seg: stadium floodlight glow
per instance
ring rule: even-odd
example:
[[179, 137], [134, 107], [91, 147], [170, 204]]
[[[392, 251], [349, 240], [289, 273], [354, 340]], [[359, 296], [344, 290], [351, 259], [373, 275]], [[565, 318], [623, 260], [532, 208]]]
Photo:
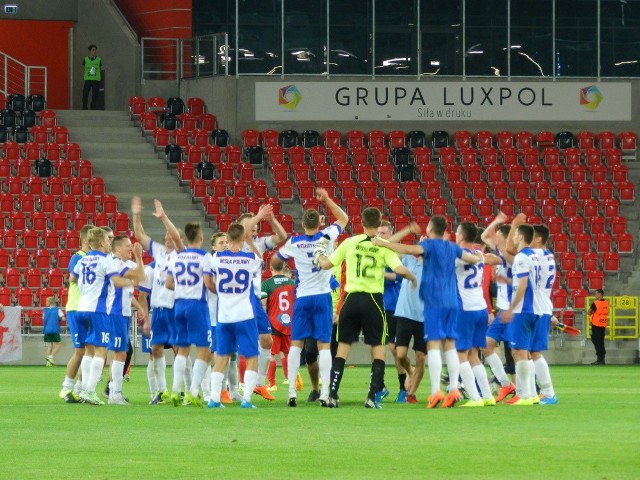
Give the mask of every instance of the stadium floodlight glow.
[[4, 6], [4, 10], [5, 14], [16, 14], [18, 11], [18, 5], [16, 4], [5, 4]]

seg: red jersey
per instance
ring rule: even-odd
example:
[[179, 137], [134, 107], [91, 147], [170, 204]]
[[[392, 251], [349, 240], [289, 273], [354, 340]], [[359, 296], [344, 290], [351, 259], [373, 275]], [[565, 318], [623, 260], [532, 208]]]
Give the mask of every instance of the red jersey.
[[281, 275], [276, 275], [262, 282], [261, 294], [261, 298], [266, 300], [266, 308], [269, 320], [272, 328], [284, 335], [291, 335], [291, 325], [295, 295], [295, 282], [288, 277]]

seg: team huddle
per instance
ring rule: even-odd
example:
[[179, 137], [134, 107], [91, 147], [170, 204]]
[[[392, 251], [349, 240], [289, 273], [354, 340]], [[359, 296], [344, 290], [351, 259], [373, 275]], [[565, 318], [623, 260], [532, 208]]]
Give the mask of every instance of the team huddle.
[[[112, 354], [108, 404], [128, 405], [122, 390], [127, 359], [132, 306], [142, 324], [143, 350], [149, 353], [147, 373], [151, 405], [166, 403], [220, 408], [239, 400], [241, 408], [254, 408], [253, 393], [274, 401], [275, 379], [275, 355], [283, 354], [282, 363], [288, 385], [287, 406], [296, 408], [302, 383], [299, 371], [304, 359], [308, 366], [313, 390], [308, 400], [329, 408], [338, 408], [340, 386], [351, 347], [362, 335], [371, 352], [371, 379], [364, 407], [377, 409], [389, 392], [384, 380], [387, 344], [394, 355], [399, 383], [397, 402], [414, 403], [427, 364], [432, 387], [426, 407], [452, 407], [463, 399], [462, 385], [468, 397], [463, 407], [485, 407], [504, 401], [514, 405], [553, 404], [558, 403], [544, 356], [552, 314], [551, 291], [555, 275], [554, 257], [545, 247], [549, 234], [547, 227], [527, 225], [521, 214], [508, 226], [502, 213], [483, 231], [469, 222], [462, 222], [455, 232], [455, 243], [448, 240], [446, 218], [433, 216], [418, 244], [400, 243], [409, 234], [421, 234], [421, 227], [414, 223], [396, 233], [376, 208], [364, 208], [361, 233], [338, 242], [350, 219], [322, 188], [316, 195], [334, 221], [327, 227], [317, 209], [305, 210], [302, 220], [303, 233], [288, 237], [267, 203], [255, 214], [243, 214], [225, 231], [212, 235], [210, 252], [203, 249], [204, 235], [199, 223], [188, 223], [182, 233], [174, 226], [156, 199], [154, 214], [167, 229], [163, 244], [154, 241], [143, 231], [141, 199], [133, 197], [131, 208], [136, 245], [127, 236], [113, 236], [108, 229], [86, 225], [80, 232], [82, 247], [71, 259], [67, 321], [74, 347], [59, 397], [70, 403], [104, 404], [95, 391], [110, 350]], [[515, 365], [515, 385], [510, 379], [496, 350], [500, 342], [510, 345]], [[495, 310], [486, 292], [492, 265], [498, 290]], [[262, 283], [264, 254], [282, 245], [270, 258], [271, 278]], [[495, 398], [482, 359], [486, 360], [501, 387]], [[170, 388], [167, 380], [165, 349], [175, 351]], [[258, 237], [258, 225], [264, 220], [270, 224], [273, 235]], [[443, 350], [450, 385], [442, 392]], [[145, 267], [142, 257], [143, 247], [154, 259]], [[414, 367], [407, 354], [412, 340], [416, 363]], [[297, 276], [286, 274], [290, 264]]]

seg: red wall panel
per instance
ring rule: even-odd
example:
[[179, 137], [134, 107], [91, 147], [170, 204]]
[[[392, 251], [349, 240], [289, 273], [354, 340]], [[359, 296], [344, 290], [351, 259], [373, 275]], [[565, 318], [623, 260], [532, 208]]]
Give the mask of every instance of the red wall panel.
[[47, 104], [48, 108], [59, 109], [69, 109], [69, 59], [68, 32], [73, 26], [73, 22], [65, 21], [4, 20], [1, 21], [0, 50], [26, 65], [39, 65], [47, 67], [48, 83]]

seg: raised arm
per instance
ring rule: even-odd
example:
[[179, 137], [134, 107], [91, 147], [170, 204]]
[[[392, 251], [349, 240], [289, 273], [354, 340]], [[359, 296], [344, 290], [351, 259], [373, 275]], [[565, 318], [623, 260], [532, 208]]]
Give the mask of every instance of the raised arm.
[[517, 254], [517, 249], [515, 245], [515, 235], [516, 237], [518, 227], [526, 222], [526, 216], [524, 213], [520, 213], [513, 220], [511, 225], [511, 229], [507, 238], [506, 245], [506, 253], [513, 255]]
[[421, 245], [410, 245], [394, 242], [388, 242], [379, 238], [375, 237], [371, 241], [374, 245], [387, 248], [395, 252], [400, 254], [421, 255], [425, 252]]
[[177, 229], [168, 217], [165, 212], [160, 201], [155, 198], [154, 203], [155, 210], [153, 215], [161, 220], [167, 232], [170, 236], [174, 243], [176, 251], [181, 252], [185, 247], [179, 232]]
[[273, 206], [269, 204], [261, 205], [257, 214], [251, 217], [247, 218], [243, 220], [243, 224], [245, 232], [251, 232], [255, 226], [259, 224], [261, 220], [267, 217], [267, 215], [272, 214], [273, 210]]
[[143, 208], [141, 198], [137, 196], [134, 196], [131, 201], [131, 209], [134, 232], [135, 236], [142, 245], [145, 250], [149, 250], [150, 242], [150, 237], [146, 234], [142, 225], [141, 214]]
[[265, 217], [271, 226], [274, 233], [270, 238], [271, 242], [275, 246], [279, 245], [285, 242], [288, 236], [286, 232], [283, 227], [272, 212]]
[[316, 198], [320, 201], [324, 203], [332, 214], [336, 219], [335, 223], [339, 225], [342, 230], [344, 230], [349, 221], [349, 218], [346, 212], [330, 198], [326, 189], [322, 188], [316, 188]]
[[501, 210], [494, 219], [487, 227], [483, 232], [481, 236], [482, 241], [490, 248], [495, 250], [496, 244], [495, 236], [497, 232], [498, 227], [506, 222], [507, 217]]

